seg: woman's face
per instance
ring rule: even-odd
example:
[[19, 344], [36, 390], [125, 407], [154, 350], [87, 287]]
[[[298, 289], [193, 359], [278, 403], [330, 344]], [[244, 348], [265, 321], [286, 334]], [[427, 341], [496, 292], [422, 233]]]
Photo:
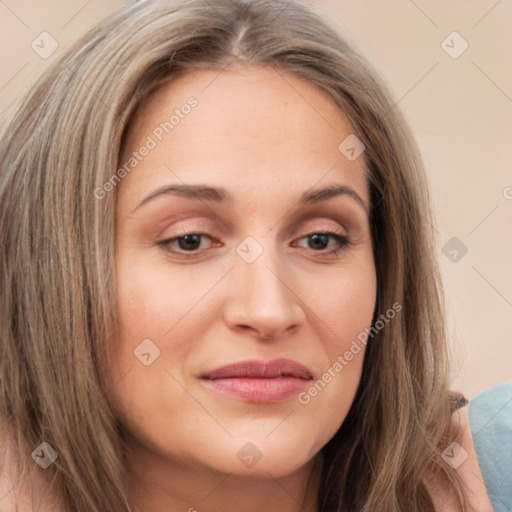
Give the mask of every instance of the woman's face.
[[368, 215], [369, 194], [360, 147], [355, 146], [350, 123], [322, 90], [291, 74], [262, 67], [239, 67], [224, 71], [195, 71], [160, 89], [141, 107], [131, 127], [119, 168], [127, 163], [118, 188], [117, 219], [117, 267], [120, 334], [115, 343], [109, 369], [111, 390], [109, 395], [138, 457], [149, 453], [161, 463], [238, 474], [285, 476], [305, 465], [337, 431], [351, 406], [361, 375], [365, 345], [358, 338], [371, 324], [376, 298], [376, 280]]

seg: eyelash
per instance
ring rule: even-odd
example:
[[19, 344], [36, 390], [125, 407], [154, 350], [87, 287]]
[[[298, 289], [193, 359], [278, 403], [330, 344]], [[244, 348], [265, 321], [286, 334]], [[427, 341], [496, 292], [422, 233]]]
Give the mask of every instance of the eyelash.
[[[347, 237], [336, 231], [315, 231], [300, 238], [299, 240], [311, 237], [315, 235], [328, 235], [335, 239], [335, 240], [339, 247], [328, 251], [321, 251], [311, 250], [315, 253], [318, 253], [322, 255], [329, 255], [336, 256], [346, 248], [351, 243]], [[199, 254], [197, 250], [191, 251], [176, 251], [169, 248], [172, 243], [185, 238], [185, 237], [193, 235], [205, 237], [212, 239], [210, 236], [205, 233], [186, 233], [178, 237], [174, 237], [157, 243], [166, 251], [180, 256], [184, 256], [188, 255], [195, 256]]]

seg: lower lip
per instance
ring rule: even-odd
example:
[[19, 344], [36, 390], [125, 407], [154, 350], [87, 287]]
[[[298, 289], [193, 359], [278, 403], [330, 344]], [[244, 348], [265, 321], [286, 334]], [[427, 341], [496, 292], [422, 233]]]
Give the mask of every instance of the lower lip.
[[305, 379], [293, 377], [279, 377], [275, 378], [228, 378], [224, 379], [204, 380], [208, 386], [219, 392], [241, 398], [247, 401], [258, 403], [274, 403], [283, 401], [297, 394], [307, 386], [309, 381]]

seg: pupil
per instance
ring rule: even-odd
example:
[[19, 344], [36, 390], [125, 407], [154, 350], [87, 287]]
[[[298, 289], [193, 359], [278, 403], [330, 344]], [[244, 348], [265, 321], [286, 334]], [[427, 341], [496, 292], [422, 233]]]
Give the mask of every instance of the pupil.
[[328, 245], [328, 241], [329, 235], [325, 234], [315, 234], [310, 237], [313, 242], [313, 246], [314, 245], [320, 240], [321, 240], [320, 245], [322, 247], [315, 247], [318, 248], [323, 249]]
[[179, 239], [179, 244], [180, 248], [185, 250], [188, 249], [196, 249], [199, 244], [200, 246], [200, 237], [201, 235], [194, 234], [190, 234], [184, 236]]

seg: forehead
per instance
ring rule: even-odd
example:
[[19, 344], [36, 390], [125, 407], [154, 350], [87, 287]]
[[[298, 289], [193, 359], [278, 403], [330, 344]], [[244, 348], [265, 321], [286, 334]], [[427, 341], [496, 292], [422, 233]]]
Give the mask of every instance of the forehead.
[[238, 66], [224, 70], [203, 70], [191, 72], [161, 87], [147, 98], [137, 111], [132, 121], [121, 161], [126, 162], [134, 152], [150, 139], [155, 143], [153, 148], [123, 181], [122, 188], [141, 191], [181, 179], [186, 183], [208, 182], [230, 188], [242, 188], [245, 192], [274, 190], [282, 195], [296, 194], [315, 185], [329, 184], [335, 181], [350, 185], [368, 202], [368, 194], [363, 156], [351, 162], [337, 147], [354, 132], [351, 123], [326, 92], [312, 83], [289, 72], [261, 66]]

